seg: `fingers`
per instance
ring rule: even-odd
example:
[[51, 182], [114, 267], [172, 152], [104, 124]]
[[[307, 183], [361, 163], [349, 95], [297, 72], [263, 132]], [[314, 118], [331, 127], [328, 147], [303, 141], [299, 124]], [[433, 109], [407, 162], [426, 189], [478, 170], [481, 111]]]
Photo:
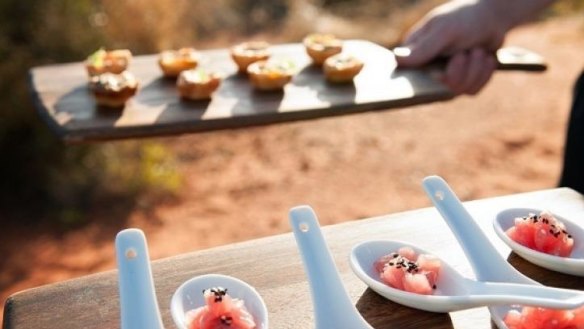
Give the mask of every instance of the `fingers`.
[[404, 67], [417, 67], [428, 63], [442, 53], [443, 50], [448, 46], [449, 40], [445, 38], [445, 36], [435, 32], [437, 30], [429, 30], [424, 34], [417, 37], [410, 43], [402, 47], [395, 48], [394, 53], [399, 66]]
[[474, 81], [470, 83], [465, 93], [470, 95], [474, 95], [478, 93], [488, 82], [496, 69], [497, 64], [494, 55], [489, 55], [485, 60], [484, 65], [481, 70], [480, 73]]
[[469, 52], [459, 52], [452, 57], [447, 65], [443, 78], [443, 82], [456, 94], [464, 94], [475, 95], [485, 86], [490, 79], [496, 67], [496, 62], [493, 55], [486, 52], [482, 49], [474, 49]]

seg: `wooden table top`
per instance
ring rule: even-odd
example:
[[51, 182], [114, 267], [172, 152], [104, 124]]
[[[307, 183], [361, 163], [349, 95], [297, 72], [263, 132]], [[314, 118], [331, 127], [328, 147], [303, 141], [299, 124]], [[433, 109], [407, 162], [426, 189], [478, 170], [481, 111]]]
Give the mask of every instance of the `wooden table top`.
[[[195, 252], [154, 261], [152, 265], [158, 301], [166, 328], [174, 328], [169, 309], [171, 296], [181, 283], [194, 276], [211, 273], [216, 273], [234, 276], [255, 286], [267, 304], [272, 328], [313, 328], [312, 304], [306, 279], [293, 235], [289, 233]], [[432, 252], [451, 264], [465, 276], [474, 277], [462, 250], [446, 224], [434, 208], [416, 210], [322, 227], [323, 234], [334, 257], [345, 287], [365, 319], [376, 329], [401, 328], [493, 328], [487, 308], [478, 308], [446, 314], [431, 313], [408, 308], [386, 300], [367, 288], [350, 270], [348, 259], [349, 251], [356, 243], [369, 239], [393, 239], [406, 241]], [[6, 303], [4, 318], [4, 329], [38, 329], [119, 328], [120, 314], [116, 271], [110, 271], [24, 291], [11, 296]], [[510, 253], [510, 249], [497, 238], [491, 226], [492, 219], [501, 210], [514, 207], [548, 209], [584, 226], [584, 197], [571, 189], [560, 188], [466, 202], [465, 206], [476, 219], [498, 251], [523, 273], [547, 285], [584, 290], [583, 278], [553, 272], [533, 265]], [[282, 220], [288, 221], [283, 210]]]
[[[140, 82], [140, 88], [136, 96], [129, 100], [124, 109], [106, 109], [97, 107], [93, 97], [87, 88], [87, 75], [83, 63], [72, 63], [32, 68], [30, 72], [30, 82], [36, 107], [40, 116], [57, 136], [67, 143], [74, 143], [142, 137], [173, 135], [222, 129], [228, 129], [378, 110], [386, 110], [449, 99], [453, 96], [444, 85], [431, 77], [429, 70], [396, 69], [396, 63], [392, 51], [368, 41], [354, 40], [345, 42], [344, 51], [355, 55], [364, 61], [365, 67], [351, 84], [331, 84], [326, 82], [320, 68], [313, 67], [301, 44], [276, 45], [272, 47], [273, 57], [291, 59], [300, 71], [282, 92], [258, 92], [253, 89], [244, 75], [239, 75], [227, 49], [207, 50], [202, 51], [200, 66], [223, 74], [225, 78], [211, 101], [185, 101], [180, 99], [173, 80], [163, 78], [157, 63], [158, 55], [135, 56], [128, 69]], [[540, 56], [527, 51], [512, 49], [503, 50], [497, 53], [501, 69], [544, 70], [545, 64]]]

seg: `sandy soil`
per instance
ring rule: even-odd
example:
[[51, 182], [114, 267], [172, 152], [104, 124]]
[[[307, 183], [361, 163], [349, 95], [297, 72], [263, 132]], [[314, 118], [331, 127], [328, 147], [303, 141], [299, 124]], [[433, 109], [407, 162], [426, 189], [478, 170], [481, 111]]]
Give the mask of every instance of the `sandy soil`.
[[113, 238], [118, 230], [128, 227], [141, 227], [147, 234], [153, 259], [210, 247], [289, 231], [287, 224], [287, 209], [298, 204], [311, 204], [319, 214], [323, 225], [429, 206], [419, 183], [425, 175], [438, 174], [447, 179], [462, 199], [466, 200], [555, 187], [561, 166], [565, 128], [569, 112], [572, 85], [584, 65], [584, 20], [580, 18], [562, 18], [534, 24], [515, 30], [508, 38], [507, 44], [527, 47], [544, 55], [550, 66], [546, 73], [499, 72], [480, 95], [396, 111], [379, 112], [233, 131], [226, 131], [161, 139], [178, 156], [180, 170], [186, 179], [180, 201], [152, 204], [141, 204], [131, 209], [118, 206], [99, 207], [92, 215], [91, 223], [81, 229], [63, 233], [41, 226], [22, 226], [3, 229], [0, 247], [4, 258], [0, 263], [0, 301], [20, 290], [114, 268]]

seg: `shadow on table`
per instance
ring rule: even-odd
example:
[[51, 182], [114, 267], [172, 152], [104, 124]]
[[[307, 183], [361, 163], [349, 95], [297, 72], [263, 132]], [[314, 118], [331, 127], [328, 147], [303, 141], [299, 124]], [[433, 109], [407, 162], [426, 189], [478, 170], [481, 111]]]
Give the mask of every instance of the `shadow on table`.
[[452, 321], [448, 313], [436, 313], [419, 310], [404, 306], [388, 300], [368, 288], [357, 302], [356, 307], [371, 326], [377, 329], [404, 328], [402, 329], [415, 328], [426, 328], [449, 329], [453, 328]]
[[[284, 97], [283, 91], [258, 91], [251, 86], [246, 75], [238, 74], [232, 74], [224, 79], [211, 100], [188, 100], [180, 98], [174, 86], [168, 85], [168, 81], [164, 79], [152, 84], [151, 88], [159, 90], [151, 93], [157, 92], [160, 93], [151, 97], [165, 106], [157, 117], [156, 122], [171, 125], [174, 132], [179, 131], [184, 127], [184, 131], [196, 131], [200, 126], [202, 130], [211, 130], [215, 128], [235, 128], [252, 124], [268, 123], [278, 118], [278, 112]], [[143, 99], [142, 102], [155, 107], [148, 99]], [[166, 89], [162, 95], [160, 89]], [[203, 118], [204, 114], [208, 118]]]
[[176, 87], [176, 80], [171, 78], [161, 76], [151, 81], [147, 85], [141, 86], [135, 98], [139, 102], [151, 106], [158, 106], [170, 103], [178, 98], [178, 93]]
[[349, 104], [351, 107], [355, 102], [356, 95], [357, 91], [355, 85], [352, 81], [345, 83], [331, 83], [327, 81], [321, 67], [312, 65], [308, 65], [301, 70], [293, 79], [293, 84], [299, 86], [309, 88], [315, 92], [318, 99], [320, 101], [331, 104]]
[[234, 117], [241, 117], [259, 115], [266, 116], [275, 115], [276, 117], [285, 94], [282, 90], [264, 91], [255, 89], [251, 84], [247, 75], [239, 73], [231, 75], [223, 81], [221, 89], [219, 91], [219, 95], [228, 99], [237, 99], [236, 103], [231, 107], [231, 115]]
[[[512, 251], [507, 259], [508, 262], [520, 272], [530, 278], [543, 284], [543, 285], [561, 288], [581, 290], [584, 290], [584, 280], [580, 277], [561, 273], [549, 270], [533, 264], [529, 262], [513, 252]], [[491, 322], [491, 327], [494, 329], [498, 328], [494, 322]]]
[[97, 120], [103, 124], [111, 123], [112, 127], [118, 118], [119, 119], [123, 113], [124, 108], [123, 106], [115, 108], [102, 106], [98, 106], [95, 102], [94, 97], [85, 84], [74, 88], [57, 99], [57, 100], [54, 106], [55, 112], [54, 116], [61, 126], [64, 126], [71, 122], [93, 119]]
[[533, 264], [524, 259], [512, 252], [507, 259], [509, 263], [522, 273], [536, 281], [548, 286], [571, 289], [584, 290], [584, 281], [582, 277], [565, 274], [549, 270]]
[[[150, 132], [155, 129], [164, 131], [168, 129], [170, 132], [181, 131], [181, 126], [185, 127], [187, 131], [192, 122], [201, 120], [203, 115], [209, 107], [209, 100], [201, 100], [194, 101], [181, 98], [176, 87], [176, 79], [162, 76], [153, 80], [142, 88], [136, 97], [136, 102], [140, 103], [141, 108], [136, 111], [143, 111], [151, 109], [157, 111], [155, 122], [164, 125], [160, 126], [154, 125], [147, 128]], [[162, 107], [162, 110], [158, 113], [157, 107]], [[164, 124], [172, 124], [172, 127], [166, 127]]]

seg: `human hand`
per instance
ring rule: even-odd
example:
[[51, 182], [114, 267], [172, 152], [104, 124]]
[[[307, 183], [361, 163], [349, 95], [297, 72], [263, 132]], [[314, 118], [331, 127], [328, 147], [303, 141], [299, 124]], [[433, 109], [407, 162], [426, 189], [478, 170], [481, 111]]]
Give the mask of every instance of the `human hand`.
[[474, 95], [478, 93], [488, 82], [493, 74], [497, 66], [497, 62], [494, 54], [481, 48], [475, 48], [468, 51], [461, 51], [451, 56], [447, 63], [443, 73], [438, 77], [442, 82], [447, 85], [452, 92], [457, 95], [463, 94]]
[[438, 56], [450, 56], [450, 58], [440, 79], [456, 94], [477, 94], [489, 80], [496, 67], [495, 51], [502, 45], [508, 26], [502, 22], [493, 3], [488, 1], [455, 0], [437, 7], [416, 24], [406, 37], [402, 46], [395, 49], [396, 59], [401, 67], [414, 67], [426, 64]]

